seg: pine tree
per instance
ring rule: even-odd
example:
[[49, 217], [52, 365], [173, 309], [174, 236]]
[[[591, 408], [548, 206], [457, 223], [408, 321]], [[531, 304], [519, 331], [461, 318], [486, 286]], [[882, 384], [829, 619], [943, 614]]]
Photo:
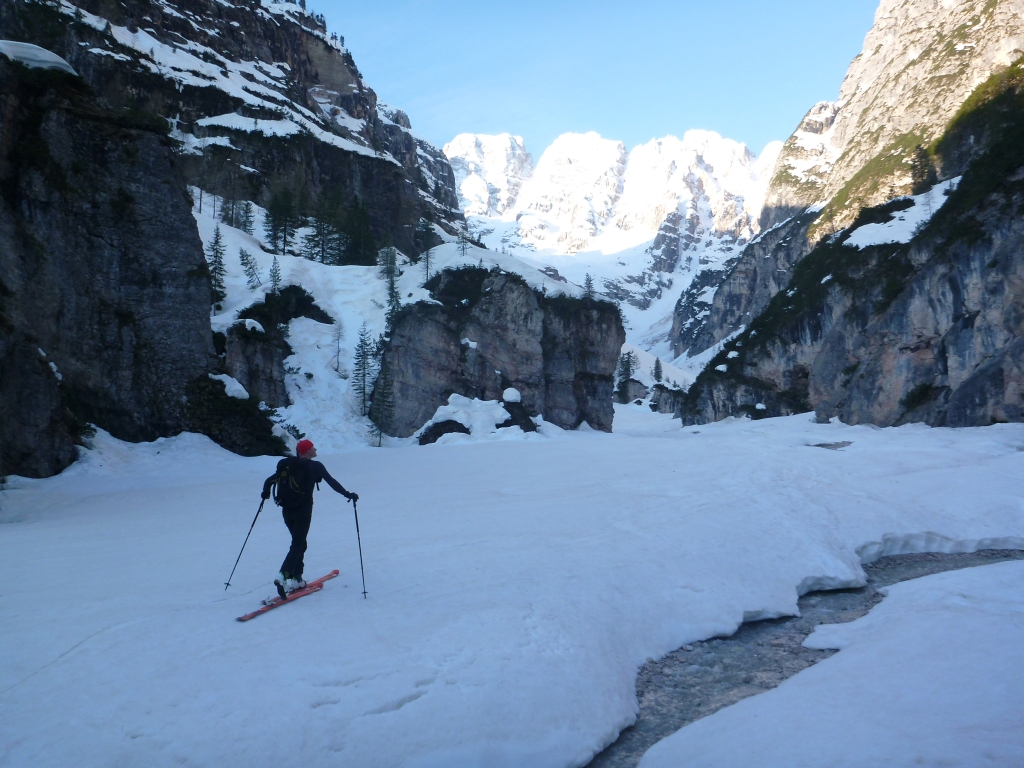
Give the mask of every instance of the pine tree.
[[381, 365], [380, 372], [373, 387], [372, 400], [369, 415], [372, 425], [372, 435], [378, 439], [378, 447], [382, 446], [382, 437], [390, 427], [394, 409], [393, 381], [388, 364], [384, 361]]
[[345, 237], [340, 226], [337, 214], [337, 206], [323, 198], [317, 205], [311, 220], [312, 232], [303, 237], [302, 254], [306, 258], [326, 264], [341, 264], [345, 248]]
[[424, 268], [425, 276], [424, 283], [430, 280], [430, 270], [433, 252], [433, 248], [431, 247], [426, 249], [422, 256], [422, 260]]
[[207, 249], [207, 258], [211, 280], [212, 296], [215, 309], [220, 310], [222, 301], [226, 298], [226, 290], [224, 281], [226, 274], [224, 259], [226, 251], [221, 234], [219, 224], [215, 228], [214, 237]]
[[652, 373], [653, 378], [657, 383], [661, 383], [663, 379], [663, 373], [662, 364], [660, 358], [656, 358]]
[[334, 350], [336, 359], [335, 362], [335, 372], [341, 373], [341, 364], [340, 360], [342, 348], [342, 342], [344, 338], [344, 328], [340, 319], [335, 321], [335, 327], [332, 334], [332, 346]]
[[636, 355], [631, 351], [627, 351], [620, 356], [618, 366], [617, 377], [621, 385], [633, 377], [637, 367]]
[[273, 295], [279, 293], [282, 278], [280, 266], [276, 254], [272, 263], [269, 278]]
[[247, 284], [249, 288], [254, 290], [263, 284], [259, 276], [258, 265], [252, 255], [243, 248], [239, 248], [239, 259], [242, 265], [243, 271], [247, 279]]
[[365, 321], [360, 329], [354, 357], [353, 390], [358, 400], [360, 416], [366, 416], [368, 408], [368, 402], [376, 372], [375, 350]]
[[912, 156], [911, 167], [911, 171], [913, 187], [912, 194], [919, 194], [923, 192], [931, 185], [935, 183], [936, 177], [936, 173], [930, 157], [926, 148], [922, 145], [917, 145]]
[[467, 230], [464, 228], [459, 230], [458, 234], [457, 245], [458, 251], [462, 260], [467, 257], [470, 241]]
[[251, 201], [246, 201], [241, 205], [239, 220], [239, 228], [247, 234], [252, 235], [254, 230], [254, 207]]
[[229, 226], [235, 227], [237, 223], [237, 218], [236, 213], [237, 207], [236, 202], [232, 199], [224, 198], [222, 202], [220, 219], [222, 223], [224, 223]]
[[290, 190], [284, 189], [273, 193], [267, 207], [264, 219], [264, 230], [273, 251], [277, 252], [279, 247], [287, 254], [289, 243], [293, 240], [298, 223], [298, 217], [296, 213], [294, 196]]
[[595, 295], [594, 285], [592, 277], [590, 273], [586, 273], [583, 289], [583, 298], [590, 300], [594, 299]]
[[378, 257], [378, 264], [381, 277], [387, 282], [387, 326], [390, 331], [395, 317], [401, 308], [401, 298], [397, 286], [397, 279], [401, 273], [399, 269], [398, 261], [399, 251], [391, 245], [380, 250]]

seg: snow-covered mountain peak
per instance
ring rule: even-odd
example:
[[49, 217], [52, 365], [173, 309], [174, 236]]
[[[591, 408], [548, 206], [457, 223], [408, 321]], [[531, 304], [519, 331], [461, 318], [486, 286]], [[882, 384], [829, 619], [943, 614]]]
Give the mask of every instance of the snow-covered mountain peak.
[[574, 253], [586, 247], [612, 217], [622, 192], [628, 154], [623, 143], [606, 139], [594, 132], [583, 134], [566, 133], [560, 136], [545, 150], [530, 181], [525, 184], [516, 207], [516, 215], [523, 239], [542, 247], [552, 247], [564, 253]]
[[665, 332], [660, 321], [669, 314], [679, 296], [705, 271], [718, 269], [758, 232], [758, 221], [768, 185], [782, 146], [780, 141], [768, 145], [758, 158], [746, 145], [706, 130], [689, 130], [681, 136], [655, 138], [628, 151], [622, 142], [607, 139], [594, 132], [562, 134], [545, 150], [531, 174], [512, 160], [528, 156], [520, 138], [508, 136], [460, 135], [443, 148], [459, 179], [460, 200], [470, 228], [489, 248], [518, 255], [555, 277], [581, 285], [589, 273], [601, 294], [624, 303], [636, 317], [629, 321], [638, 344], [657, 345]]
[[505, 133], [497, 135], [472, 134], [466, 133], [457, 136], [442, 149], [454, 170], [461, 208], [468, 215], [501, 216], [514, 206], [523, 183], [533, 172], [533, 158], [526, 150], [522, 138]]

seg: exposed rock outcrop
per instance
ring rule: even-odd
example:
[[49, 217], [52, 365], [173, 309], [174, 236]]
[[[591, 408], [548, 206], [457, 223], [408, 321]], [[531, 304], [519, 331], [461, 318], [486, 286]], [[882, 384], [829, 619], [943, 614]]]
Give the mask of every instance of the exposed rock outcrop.
[[272, 409], [290, 405], [286, 387], [284, 360], [293, 353], [284, 332], [290, 320], [303, 317], [332, 326], [335, 320], [318, 306], [311, 295], [299, 286], [288, 286], [275, 293], [265, 294], [264, 300], [239, 312], [239, 322], [229, 328], [226, 334], [224, 362], [225, 371], [239, 382], [255, 402], [262, 402]]
[[0, 472], [38, 477], [56, 474], [74, 459], [78, 427], [89, 421], [126, 440], [152, 439], [181, 431], [188, 424], [188, 387], [210, 369], [213, 350], [209, 323], [210, 281], [182, 172], [168, 137], [143, 119], [103, 109], [87, 86], [73, 76], [53, 70], [29, 70], [0, 58], [0, 444]]
[[[974, 0], [954, 3], [937, 0], [882, 0], [861, 53], [851, 62], [836, 103], [820, 102], [810, 110], [780, 153], [760, 217], [762, 236], [725, 267], [720, 285], [707, 278], [703, 297], [687, 291], [679, 301], [670, 338], [677, 354], [698, 354], [749, 324], [791, 277], [793, 266], [824, 238], [851, 224], [862, 207], [874, 206], [913, 190], [917, 173], [948, 178], [956, 174], [949, 169], [920, 168], [917, 147], [933, 145], [979, 82], [1004, 69], [1024, 51], [1024, 0]], [[785, 239], [771, 236], [772, 228], [785, 223]], [[806, 210], [813, 204], [820, 212], [816, 217]]]
[[685, 390], [673, 389], [661, 384], [655, 384], [652, 390], [650, 405], [652, 411], [659, 413], [676, 415], [681, 411], [682, 403], [685, 397]]
[[452, 170], [442, 152], [413, 136], [407, 115], [381, 103], [364, 81], [348, 49], [328, 34], [322, 20], [292, 4], [222, 3], [205, 0], [154, 2], [135, 0], [114, 4], [100, 0], [79, 0], [77, 16], [70, 5], [63, 12], [43, 3], [0, 3], [0, 29], [63, 56], [112, 110], [147, 115], [159, 124], [172, 126], [171, 135], [182, 145], [185, 174], [191, 184], [230, 200], [251, 200], [266, 206], [274, 192], [290, 192], [301, 214], [309, 215], [327, 200], [346, 209], [359, 204], [378, 243], [390, 242], [407, 254], [419, 252], [413, 236], [423, 217], [446, 226], [460, 218]]
[[593, 428], [610, 432], [613, 415], [612, 404], [613, 375], [625, 335], [617, 309], [609, 303], [538, 295], [517, 275], [473, 268], [442, 272], [427, 284], [438, 303], [422, 302], [404, 309], [395, 321], [383, 361], [393, 381], [394, 411], [386, 431], [401, 438], [415, 433], [453, 393], [483, 400], [500, 400], [508, 387], [518, 389], [524, 410], [570, 430], [586, 421]]
[[630, 379], [620, 383], [616, 391], [617, 397], [620, 403], [628, 403], [645, 399], [648, 394], [648, 389], [643, 383], [635, 379]]
[[907, 207], [901, 200], [863, 211], [850, 229], [816, 247], [796, 266], [786, 291], [777, 293], [744, 333], [728, 343], [691, 387], [681, 414], [687, 424], [747, 413], [754, 417], [815, 410], [821, 419], [837, 416], [845, 422], [889, 425], [919, 420], [934, 425], [964, 426], [1024, 420], [1022, 356], [1024, 348], [1024, 94], [1024, 59], [979, 87], [933, 148], [942, 172], [963, 177], [961, 183], [923, 229], [907, 242], [854, 247], [846, 241], [868, 222], [885, 222]]

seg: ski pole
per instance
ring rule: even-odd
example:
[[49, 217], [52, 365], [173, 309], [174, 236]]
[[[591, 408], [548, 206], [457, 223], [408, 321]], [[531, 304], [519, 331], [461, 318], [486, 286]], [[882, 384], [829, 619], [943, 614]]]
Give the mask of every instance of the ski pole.
[[235, 564], [232, 570], [228, 580], [225, 584], [225, 591], [230, 585], [230, 579], [232, 578], [245, 546], [252, 531], [255, 525], [255, 523], [265, 503], [265, 498], [260, 504], [249, 531], [246, 537]]
[[363, 593], [362, 591], [365, 600], [367, 596], [367, 592], [365, 588], [365, 575], [363, 565], [363, 558], [361, 548], [361, 540], [358, 519], [356, 500], [352, 499], [357, 535], [357, 541], [359, 549], [360, 564], [363, 588]]

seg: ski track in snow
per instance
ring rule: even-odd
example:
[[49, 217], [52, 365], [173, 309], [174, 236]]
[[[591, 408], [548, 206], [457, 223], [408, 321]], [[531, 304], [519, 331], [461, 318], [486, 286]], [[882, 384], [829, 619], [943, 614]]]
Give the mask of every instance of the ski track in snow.
[[[99, 434], [80, 462], [47, 481], [15, 478], [0, 498], [0, 558], [12, 575], [0, 598], [0, 718], [4, 731], [0, 763], [13, 766], [175, 765], [201, 760], [210, 765], [282, 766], [572, 766], [584, 764], [636, 717], [635, 675], [642, 664], [690, 641], [733, 633], [743, 620], [795, 613], [798, 589], [862, 585], [861, 558], [921, 549], [968, 551], [982, 547], [1024, 548], [1024, 507], [1019, 488], [1024, 425], [953, 430], [911, 425], [894, 429], [814, 423], [809, 415], [680, 429], [679, 422], [635, 406], [616, 406], [615, 434], [563, 433], [546, 440], [321, 452], [326, 465], [341, 482], [358, 493], [369, 599], [362, 600], [353, 520], [347, 503], [327, 489], [318, 494], [306, 563], [309, 577], [342, 569], [323, 591], [242, 625], [234, 620], [266, 596], [289, 539], [276, 508], [267, 506], [256, 525], [228, 592], [222, 584], [252, 520], [261, 484], [277, 460], [233, 456], [197, 434], [132, 445]], [[841, 451], [812, 447], [849, 441]]]

